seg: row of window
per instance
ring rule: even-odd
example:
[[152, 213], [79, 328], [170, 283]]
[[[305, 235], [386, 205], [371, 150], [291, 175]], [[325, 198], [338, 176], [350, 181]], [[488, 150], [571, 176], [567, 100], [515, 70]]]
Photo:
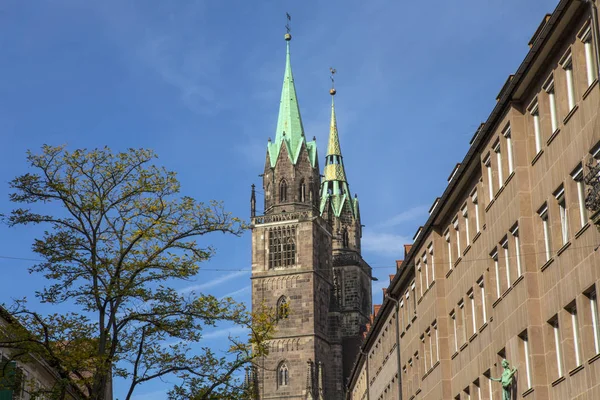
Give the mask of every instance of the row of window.
[[284, 227], [277, 227], [269, 229], [268, 233], [269, 249], [268, 257], [269, 267], [270, 268], [288, 267], [296, 264], [296, 226], [286, 226]]
[[[308, 200], [312, 200], [313, 196], [312, 188], [307, 192], [307, 186], [303, 178], [298, 185], [298, 196], [297, 198], [299, 202], [305, 202]], [[285, 179], [281, 179], [279, 183], [278, 189], [278, 199], [277, 199], [279, 203], [284, 203], [288, 202], [289, 185]], [[271, 194], [271, 187], [268, 183], [265, 192], [265, 200], [270, 200]]]

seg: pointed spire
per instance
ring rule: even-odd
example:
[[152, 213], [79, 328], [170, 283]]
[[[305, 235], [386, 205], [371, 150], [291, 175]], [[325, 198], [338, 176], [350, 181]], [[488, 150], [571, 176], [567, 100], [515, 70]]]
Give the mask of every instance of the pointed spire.
[[[286, 146], [291, 160], [295, 165], [302, 143], [306, 142], [295, 85], [291, 64], [290, 48], [290, 44], [292, 37], [289, 32], [285, 34], [286, 46], [286, 62], [277, 123], [275, 138], [274, 142], [268, 144], [271, 166], [274, 167], [282, 146]], [[314, 167], [314, 151], [310, 151], [313, 147], [316, 151], [316, 144], [307, 145], [309, 148], [309, 156]]]
[[[320, 211], [323, 216], [328, 199], [335, 216], [340, 217], [346, 203], [350, 203], [350, 210], [354, 215], [354, 208], [351, 203], [351, 197], [345, 171], [339, 138], [335, 108], [334, 97], [336, 93], [336, 89], [332, 86], [330, 93], [332, 97], [331, 113], [330, 128], [328, 146], [324, 171], [324, 178], [322, 182], [321, 195]], [[331, 78], [333, 83], [333, 75], [337, 70], [331, 69], [332, 76]]]
[[321, 361], [319, 361], [318, 364], [318, 400], [324, 400], [323, 381], [323, 366]]

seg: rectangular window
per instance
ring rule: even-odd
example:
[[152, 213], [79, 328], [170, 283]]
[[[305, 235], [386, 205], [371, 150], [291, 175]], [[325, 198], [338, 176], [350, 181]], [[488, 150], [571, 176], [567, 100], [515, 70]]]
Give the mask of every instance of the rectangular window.
[[561, 233], [562, 245], [565, 245], [569, 241], [568, 234], [568, 212], [566, 204], [564, 187], [562, 185], [554, 194], [555, 198], [556, 198], [559, 210], [560, 219]]
[[504, 260], [505, 258], [505, 264], [507, 284], [507, 288], [511, 286], [510, 262], [510, 259], [508, 245], [508, 239], [506, 236], [501, 243], [501, 246], [503, 250]]
[[468, 298], [469, 298], [472, 327], [472, 332], [474, 335], [477, 331], [476, 314], [476, 308], [473, 289], [469, 289], [471, 290], [467, 293]]
[[499, 298], [501, 297], [500, 275], [499, 264], [497, 251], [495, 248], [494, 250], [490, 255], [493, 261], [494, 265], [495, 276], [496, 286], [496, 297]]
[[478, 196], [477, 189], [476, 189], [472, 192], [471, 196], [472, 202], [474, 206], [475, 223], [476, 233], [480, 233], [480, 224], [479, 209]]
[[514, 171], [514, 158], [512, 144], [511, 129], [510, 124], [504, 129], [503, 134], [506, 140], [508, 161], [509, 175], [513, 173]]
[[570, 112], [575, 106], [575, 90], [574, 83], [573, 64], [571, 51], [569, 50], [562, 59], [560, 63], [565, 73], [567, 94], [567, 98], [569, 110]]
[[578, 322], [577, 309], [575, 304], [574, 304], [566, 309], [569, 314], [570, 314], [573, 345], [574, 354], [575, 362], [575, 366], [579, 366], [582, 364], [580, 347], [579, 338], [579, 326]]
[[470, 241], [469, 222], [467, 205], [465, 204], [461, 211], [464, 221], [465, 230], [466, 236], [466, 243], [467, 245], [471, 242]]
[[489, 155], [489, 153], [483, 162], [487, 172], [487, 180], [489, 196], [489, 201], [491, 202], [494, 198], [493, 180], [493, 176], [491, 164], [491, 160]]
[[438, 361], [439, 361], [439, 342], [437, 326], [437, 321], [434, 321], [432, 325], [433, 329], [434, 338], [435, 352], [435, 360]]
[[546, 262], [551, 259], [551, 242], [550, 229], [548, 217], [548, 209], [545, 203], [538, 212], [538, 216], [539, 215], [542, 222], [542, 226], [544, 239], [544, 245]]
[[435, 282], [435, 269], [434, 256], [433, 243], [430, 243], [427, 250], [428, 250], [430, 262], [431, 274], [432, 284], [434, 280]]
[[425, 336], [424, 334], [420, 336], [421, 343], [421, 347], [423, 355], [423, 359], [424, 371], [428, 371], [429, 370], [428, 365], [429, 356], [428, 352], [428, 348], [425, 343]]
[[503, 172], [502, 159], [500, 142], [498, 141], [494, 147], [494, 151], [496, 155], [496, 159], [498, 172], [497, 174], [498, 180], [498, 186], [499, 188], [503, 186], [504, 182], [503, 177]]
[[526, 390], [532, 387], [530, 355], [529, 343], [527, 329], [519, 335], [521, 340], [522, 352], [523, 361], [525, 365], [525, 376]]
[[551, 125], [552, 133], [556, 132], [558, 129], [558, 117], [556, 101], [555, 90], [553, 75], [551, 75], [548, 79], [544, 86], [544, 90], [545, 90], [548, 96], [550, 112]]
[[[415, 282], [414, 280], [411, 284], [411, 289], [413, 301], [413, 312], [415, 316], [417, 314], [417, 310], [416, 306], [417, 302], [416, 295], [416, 287]], [[408, 292], [406, 296], [407, 300], [407, 309], [408, 307], [409, 297]]]
[[429, 268], [427, 260], [427, 256], [425, 252], [422, 256], [423, 265], [425, 270], [425, 275], [426, 287], [429, 288], [430, 286]]
[[585, 203], [585, 196], [586, 198], [585, 189], [585, 185], [583, 181], [583, 168], [581, 163], [573, 172], [571, 175], [573, 180], [576, 182], [577, 189], [578, 203], [580, 222], [580, 228], [583, 228], [587, 222], [588, 217], [586, 208]]
[[538, 101], [536, 97], [532, 102], [528, 108], [529, 113], [532, 116], [533, 122], [535, 145], [536, 154], [538, 154], [542, 149], [541, 130], [539, 109]]
[[420, 261], [417, 261], [416, 266], [418, 272], [420, 283], [420, 297], [422, 297], [424, 292], [423, 275], [421, 266]]
[[478, 281], [477, 283], [480, 289], [481, 302], [482, 314], [482, 324], [486, 322], [487, 321], [486, 300], [486, 295], [484, 285], [484, 279], [482, 276]]
[[584, 44], [585, 55], [586, 65], [586, 72], [588, 87], [595, 81], [596, 77], [596, 64], [594, 60], [594, 52], [592, 40], [591, 27], [589, 21], [583, 28], [580, 32], [578, 36]]
[[511, 233], [513, 237], [514, 244], [515, 250], [515, 254], [517, 270], [517, 275], [519, 278], [522, 274], [522, 268], [520, 254], [520, 241], [519, 236], [518, 225], [516, 225], [511, 229]]
[[600, 332], [598, 310], [597, 297], [597, 293], [594, 287], [590, 292], [586, 294], [589, 301], [591, 314], [591, 323], [594, 345], [594, 354], [600, 354]]
[[461, 337], [461, 343], [466, 343], [467, 341], [466, 330], [467, 320], [466, 316], [466, 312], [463, 299], [458, 304], [458, 306], [460, 310], [460, 319], [459, 323], [461, 332], [460, 331]]
[[461, 257], [460, 235], [460, 233], [459, 226], [457, 217], [453, 222], [453, 227], [455, 232], [455, 236], [457, 255], [457, 259]]
[[553, 333], [555, 350], [556, 362], [556, 369], [558, 374], [557, 378], [562, 377], [563, 375], [562, 357], [561, 344], [561, 339], [559, 327], [558, 316], [555, 316], [549, 323], [552, 329]]
[[452, 255], [452, 248], [451, 243], [449, 230], [447, 230], [445, 234], [445, 238], [447, 245], [448, 261], [449, 265], [449, 269], [452, 269], [453, 264]]
[[458, 335], [457, 328], [456, 314], [454, 310], [452, 310], [450, 314], [450, 318], [452, 322], [453, 327], [453, 331], [454, 347], [455, 352], [458, 352]]
[[474, 393], [476, 393], [476, 400], [482, 400], [482, 397], [480, 383], [479, 379], [476, 379], [473, 383]]

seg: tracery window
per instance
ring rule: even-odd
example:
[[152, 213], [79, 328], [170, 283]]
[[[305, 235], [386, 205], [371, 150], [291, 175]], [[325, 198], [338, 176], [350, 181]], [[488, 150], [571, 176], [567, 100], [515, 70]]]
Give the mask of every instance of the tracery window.
[[289, 315], [289, 306], [287, 298], [285, 296], [281, 296], [277, 302], [277, 318], [280, 319], [286, 319]]
[[289, 384], [289, 373], [288, 368], [285, 362], [282, 362], [279, 367], [278, 370], [278, 385], [279, 387], [286, 386]]
[[285, 179], [282, 179], [280, 183], [279, 189], [279, 198], [280, 202], [286, 202], [287, 200], [287, 181], [286, 183]]
[[293, 226], [288, 226], [286, 227], [277, 227], [269, 230], [269, 268], [288, 267], [296, 264], [296, 246], [295, 242], [296, 238], [296, 228]]

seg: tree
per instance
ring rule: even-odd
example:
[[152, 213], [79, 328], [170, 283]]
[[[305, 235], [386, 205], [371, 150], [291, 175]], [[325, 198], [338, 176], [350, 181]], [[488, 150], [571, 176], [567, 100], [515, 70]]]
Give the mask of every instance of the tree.
[[[196, 399], [237, 398], [234, 373], [267, 351], [264, 342], [273, 334], [275, 314], [267, 308], [253, 315], [231, 299], [218, 299], [209, 295], [181, 294], [168, 285], [174, 281], [193, 278], [199, 272], [199, 263], [210, 259], [214, 252], [210, 246], [202, 246], [196, 240], [212, 232], [240, 235], [245, 227], [242, 221], [225, 212], [220, 202], [203, 204], [189, 197], [179, 197], [180, 186], [175, 173], [151, 164], [156, 157], [153, 151], [142, 149], [113, 154], [108, 148], [68, 151], [63, 147], [44, 146], [40, 155], [28, 152], [27, 159], [36, 172], [19, 176], [10, 182], [10, 201], [25, 205], [2, 217], [8, 225], [44, 224], [50, 228], [33, 243], [33, 251], [44, 260], [30, 268], [30, 273], [42, 273], [50, 283], [35, 294], [43, 302], [53, 304], [68, 303], [78, 310], [67, 314], [41, 315], [29, 309], [24, 301], [17, 301], [9, 309], [15, 320], [0, 339], [0, 347], [12, 348], [16, 357], [41, 356], [56, 369], [60, 377], [52, 391], [55, 397], [63, 399], [69, 390], [82, 399], [103, 400], [113, 374], [127, 379], [131, 383], [126, 399], [130, 399], [139, 384], [168, 375], [177, 375], [182, 383], [172, 390], [172, 398], [191, 393]], [[202, 329], [224, 321], [249, 327], [249, 342], [239, 342], [234, 339], [226, 355], [219, 357], [206, 347], [198, 353], [190, 353], [190, 343], [202, 342]]]

